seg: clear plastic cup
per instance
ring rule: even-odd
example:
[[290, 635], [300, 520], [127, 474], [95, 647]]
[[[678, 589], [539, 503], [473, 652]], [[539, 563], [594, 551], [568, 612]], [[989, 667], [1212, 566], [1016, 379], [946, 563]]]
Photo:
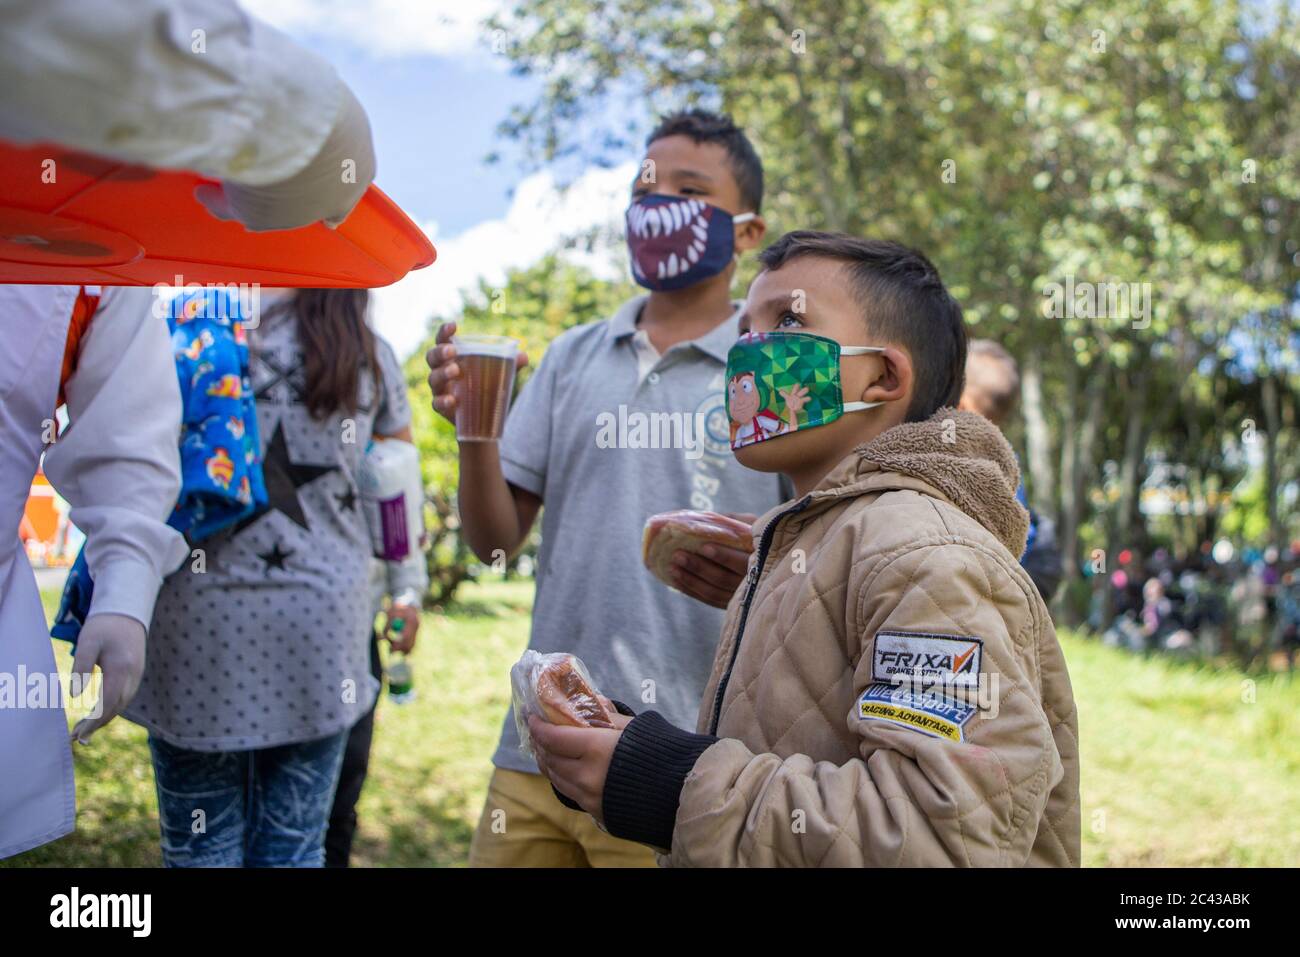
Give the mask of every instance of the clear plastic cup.
[[516, 358], [519, 350], [516, 340], [501, 336], [469, 334], [453, 336], [452, 342], [456, 349], [456, 362], [461, 370], [454, 389], [457, 400], [455, 415], [456, 436], [459, 441], [495, 441], [501, 437], [510, 403], [516, 371]]

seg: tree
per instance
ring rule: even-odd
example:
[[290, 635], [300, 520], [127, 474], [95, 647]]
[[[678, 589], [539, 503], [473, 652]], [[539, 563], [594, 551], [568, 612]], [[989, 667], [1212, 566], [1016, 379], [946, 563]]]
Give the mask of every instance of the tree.
[[[1273, 338], [1260, 350], [1261, 414], [1270, 443], [1280, 435], [1297, 391], [1281, 382], [1296, 371], [1276, 336], [1295, 315], [1297, 110], [1295, 5], [1179, 0], [1170, 3], [1000, 0], [965, 6], [918, 0], [716, 0], [708, 4], [646, 0], [570, 0], [558, 14], [549, 0], [524, 0], [495, 24], [517, 71], [541, 78], [542, 95], [511, 112], [502, 133], [528, 143], [540, 163], [575, 155], [597, 162], [635, 154], [647, 113], [694, 104], [729, 110], [749, 130], [763, 154], [770, 189], [764, 212], [777, 233], [796, 226], [837, 229], [901, 239], [931, 255], [965, 309], [973, 334], [1000, 340], [1022, 360], [1024, 389], [1022, 441], [1030, 500], [1059, 521], [1069, 577], [1077, 577], [1081, 529], [1100, 527], [1091, 514], [1103, 464], [1113, 461], [1117, 504], [1105, 514], [1111, 541], [1129, 545], [1146, 537], [1141, 500], [1149, 456], [1174, 449], [1195, 459], [1197, 487], [1213, 487], [1212, 470], [1240, 424], [1216, 419], [1215, 394], [1201, 380], [1206, 370], [1225, 372], [1227, 353], [1244, 345], [1243, 318], [1259, 315]], [[1045, 292], [1075, 279], [1100, 294], [1054, 311]], [[1274, 490], [1284, 481], [1281, 451], [1269, 452]], [[1240, 175], [1252, 158], [1262, 177], [1247, 190]]]

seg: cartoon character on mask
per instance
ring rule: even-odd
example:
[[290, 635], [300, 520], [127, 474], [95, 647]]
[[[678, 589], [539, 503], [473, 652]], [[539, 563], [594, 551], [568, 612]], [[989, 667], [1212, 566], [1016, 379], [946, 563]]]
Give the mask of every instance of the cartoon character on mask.
[[732, 375], [728, 383], [727, 405], [730, 416], [730, 439], [733, 449], [780, 435], [798, 428], [798, 415], [808, 401], [808, 389], [797, 385], [779, 392], [785, 407], [784, 418], [769, 407], [769, 399], [754, 370], [742, 370]]
[[[744, 334], [733, 346], [728, 355], [726, 407], [731, 423], [731, 446], [733, 450], [787, 433], [831, 423], [846, 413], [873, 408], [881, 403], [844, 402], [841, 384], [841, 357], [883, 352], [882, 346], [842, 346], [835, 340], [807, 333], [772, 332]], [[778, 396], [784, 411], [776, 409], [772, 396]]]

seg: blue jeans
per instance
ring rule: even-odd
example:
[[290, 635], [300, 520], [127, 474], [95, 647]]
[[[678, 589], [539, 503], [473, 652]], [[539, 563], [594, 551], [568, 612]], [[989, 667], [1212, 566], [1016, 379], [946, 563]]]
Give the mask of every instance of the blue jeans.
[[319, 740], [248, 751], [202, 752], [176, 747], [149, 735], [155, 774], [164, 865], [170, 867], [322, 867], [324, 856], [323, 846], [348, 731]]

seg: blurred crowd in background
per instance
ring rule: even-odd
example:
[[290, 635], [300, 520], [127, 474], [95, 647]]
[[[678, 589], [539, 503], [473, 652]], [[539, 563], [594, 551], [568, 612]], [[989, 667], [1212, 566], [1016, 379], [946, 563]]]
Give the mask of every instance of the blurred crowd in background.
[[1285, 548], [1249, 548], [1237, 553], [1228, 541], [1206, 542], [1190, 554], [1176, 555], [1161, 547], [1145, 557], [1132, 548], [1118, 552], [1116, 567], [1109, 571], [1089, 562], [1082, 569], [1092, 588], [1087, 629], [1107, 644], [1139, 652], [1163, 652], [1206, 658], [1228, 656], [1249, 667], [1284, 663], [1293, 670], [1300, 647], [1300, 541]]

